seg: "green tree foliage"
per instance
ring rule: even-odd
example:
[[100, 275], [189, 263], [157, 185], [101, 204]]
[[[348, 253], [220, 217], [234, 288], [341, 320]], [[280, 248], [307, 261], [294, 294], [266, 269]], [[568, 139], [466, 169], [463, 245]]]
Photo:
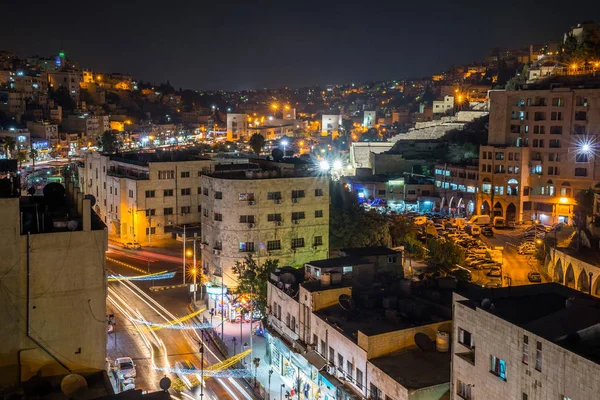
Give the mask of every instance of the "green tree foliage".
[[21, 170], [22, 166], [22, 163], [26, 161], [27, 159], [27, 155], [24, 151], [20, 151], [17, 153], [17, 157], [16, 157], [19, 163], [19, 167]]
[[31, 159], [33, 167], [35, 168], [35, 163], [38, 157], [38, 151], [36, 150], [37, 149], [31, 148], [29, 152], [29, 158]]
[[283, 152], [284, 151], [278, 148], [274, 148], [271, 153], [271, 155], [273, 158], [273, 160], [278, 162], [282, 160], [284, 156]]
[[236, 293], [240, 295], [248, 295], [252, 292], [252, 298], [254, 299], [255, 309], [260, 311], [262, 316], [266, 315], [267, 297], [267, 282], [271, 274], [278, 266], [279, 260], [267, 258], [262, 265], [250, 255], [247, 255], [242, 262], [237, 261], [233, 267], [233, 271], [236, 276], [238, 283]]
[[119, 146], [118, 143], [118, 135], [117, 131], [113, 130], [108, 130], [103, 133], [99, 139], [99, 141], [105, 153], [113, 154], [117, 151]]
[[439, 270], [442, 270], [447, 272], [455, 268], [456, 265], [462, 265], [465, 260], [465, 253], [464, 249], [456, 244], [451, 240], [444, 241], [434, 240], [429, 240], [427, 244], [429, 251], [427, 261], [429, 265]]
[[3, 145], [2, 143], [3, 149], [4, 151], [7, 156], [7, 158], [12, 158], [12, 154], [14, 151], [16, 147], [16, 142], [14, 138], [9, 136], [8, 136], [3, 139]]
[[250, 138], [248, 143], [254, 152], [258, 155], [261, 153], [265, 144], [265, 140], [264, 136], [258, 133], [254, 133]]
[[587, 219], [593, 215], [594, 197], [595, 196], [594, 192], [591, 188], [586, 190], [582, 190], [576, 193], [574, 197], [577, 203], [574, 210], [575, 223], [580, 230], [585, 228]]
[[330, 246], [334, 248], [376, 246], [380, 245], [385, 246], [391, 246], [390, 229], [390, 222], [387, 216], [380, 213], [374, 210], [366, 211], [359, 205], [355, 194], [351, 193], [346, 190], [337, 182], [332, 182], [330, 191], [331, 195], [330, 218]]

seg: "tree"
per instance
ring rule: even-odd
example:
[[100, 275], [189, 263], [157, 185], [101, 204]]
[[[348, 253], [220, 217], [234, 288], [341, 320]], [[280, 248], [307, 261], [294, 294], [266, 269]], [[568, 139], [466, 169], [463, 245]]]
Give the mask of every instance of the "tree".
[[99, 141], [102, 146], [104, 152], [110, 154], [115, 153], [118, 149], [118, 141], [117, 132], [113, 130], [108, 130], [103, 133], [99, 139]]
[[12, 158], [12, 153], [15, 149], [16, 147], [16, 142], [14, 138], [9, 136], [4, 138], [3, 143], [3, 147], [4, 151], [7, 156], [7, 158]]
[[427, 246], [429, 250], [427, 262], [431, 266], [439, 270], [442, 270], [448, 272], [456, 267], [456, 265], [460, 265], [464, 263], [465, 259], [465, 251], [452, 240], [448, 240], [443, 242], [438, 240], [429, 240]]
[[35, 162], [38, 156], [38, 152], [36, 149], [32, 148], [31, 147], [29, 154], [29, 158], [31, 159], [33, 168], [35, 168]]
[[279, 264], [279, 260], [267, 258], [262, 265], [250, 255], [245, 257], [243, 261], [237, 261], [233, 267], [233, 273], [237, 276], [238, 286], [235, 292], [239, 295], [252, 296], [250, 300], [254, 302], [254, 309], [260, 311], [262, 316], [266, 316], [267, 296], [267, 283], [270, 277], [271, 272], [275, 271]]
[[258, 155], [261, 153], [265, 143], [265, 139], [264, 136], [258, 133], [254, 133], [251, 137], [248, 142], [253, 151]]
[[25, 160], [26, 162], [27, 157], [26, 153], [22, 151], [19, 151], [17, 154], [17, 159], [19, 162], [19, 169], [22, 169], [22, 164]]

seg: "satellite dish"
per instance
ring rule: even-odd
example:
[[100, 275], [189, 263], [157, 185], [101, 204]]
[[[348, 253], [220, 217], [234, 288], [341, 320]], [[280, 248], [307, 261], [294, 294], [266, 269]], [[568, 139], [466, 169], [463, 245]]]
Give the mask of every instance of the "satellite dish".
[[56, 207], [61, 206], [65, 203], [65, 190], [64, 186], [56, 182], [52, 182], [47, 184], [43, 189], [43, 193], [47, 204], [52, 207]]
[[338, 298], [338, 302], [341, 308], [348, 312], [349, 312], [353, 311], [354, 307], [354, 302], [351, 296], [350, 296], [346, 294], [341, 294]]
[[94, 195], [90, 194], [86, 194], [85, 196], [84, 194], [84, 199], [89, 199], [92, 207], [96, 204], [96, 199]]
[[160, 380], [159, 385], [162, 390], [167, 391], [171, 386], [171, 379], [165, 376]]
[[289, 273], [285, 273], [280, 275], [280, 281], [286, 284], [290, 284], [295, 283], [296, 279], [293, 274]]
[[63, 394], [69, 398], [83, 398], [88, 388], [87, 382], [84, 377], [78, 374], [69, 374], [64, 377], [61, 382], [61, 390]]
[[78, 227], [78, 222], [74, 220], [69, 220], [67, 224], [67, 228], [71, 231], [75, 231]]
[[414, 335], [414, 339], [415, 343], [420, 350], [424, 352], [428, 352], [436, 350], [435, 349], [435, 343], [425, 334], [421, 332], [419, 332]]
[[283, 289], [284, 285], [283, 282], [279, 281], [281, 282], [277, 282], [277, 286], [279, 289]]
[[481, 308], [485, 310], [488, 310], [492, 304], [490, 299], [488, 298], [484, 298], [481, 302]]

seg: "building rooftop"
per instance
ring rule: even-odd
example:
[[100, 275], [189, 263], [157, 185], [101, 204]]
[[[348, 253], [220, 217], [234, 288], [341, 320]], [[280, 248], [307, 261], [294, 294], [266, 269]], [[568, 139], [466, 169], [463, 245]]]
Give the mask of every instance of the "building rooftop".
[[150, 163], [169, 162], [196, 161], [210, 160], [202, 155], [199, 150], [195, 151], [191, 148], [186, 150], [176, 150], [172, 151], [164, 150], [149, 151], [143, 152], [128, 152], [110, 156], [110, 160], [114, 161], [132, 164], [142, 166], [146, 166]]
[[397, 297], [397, 309], [386, 309], [365, 304], [362, 307], [358, 306], [355, 311], [349, 312], [344, 309], [338, 304], [316, 311], [315, 314], [342, 333], [352, 341], [357, 342], [358, 330], [368, 336], [376, 335], [450, 320], [450, 312], [441, 312], [440, 307], [436, 307], [414, 295], [409, 295], [404, 297]]
[[600, 76], [589, 74], [585, 75], [580, 74], [576, 75], [552, 75], [546, 79], [535, 81], [537, 82], [522, 85], [520, 90], [552, 90], [569, 88], [567, 89], [600, 89]]
[[450, 382], [451, 373], [451, 352], [442, 353], [434, 350], [430, 351], [424, 351], [415, 346], [377, 358], [371, 359], [370, 362], [397, 382], [410, 391], [429, 387]]
[[358, 256], [343, 256], [345, 257], [332, 258], [328, 259], [318, 260], [311, 261], [306, 263], [312, 266], [322, 268], [327, 268], [347, 266], [358, 264], [364, 264], [370, 262]]
[[346, 256], [363, 257], [373, 256], [390, 255], [400, 254], [401, 252], [400, 250], [396, 250], [383, 246], [376, 246], [374, 247], [348, 248], [340, 249], [340, 253]]
[[[470, 299], [461, 303], [473, 308], [479, 308], [537, 335], [581, 356], [600, 364], [600, 338], [596, 335], [584, 335], [583, 331], [592, 327], [600, 327], [600, 300], [581, 292], [556, 283], [520, 286], [496, 289], [476, 289], [471, 286], [468, 294], [458, 293]], [[491, 303], [488, 307], [481, 302], [485, 299], [489, 299]]]
[[216, 171], [205, 174], [208, 176], [219, 179], [242, 180], [280, 179], [295, 178], [320, 178], [327, 179], [326, 175], [320, 175], [316, 172], [297, 169], [279, 168], [280, 169], [263, 167], [262, 169], [245, 170], [223, 171]]

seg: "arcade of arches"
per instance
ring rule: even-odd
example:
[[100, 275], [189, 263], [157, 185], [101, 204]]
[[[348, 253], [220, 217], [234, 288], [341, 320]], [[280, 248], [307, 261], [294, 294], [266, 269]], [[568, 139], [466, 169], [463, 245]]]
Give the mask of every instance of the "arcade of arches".
[[600, 267], [595, 265], [578, 259], [559, 250], [551, 249], [547, 255], [544, 262], [544, 266], [554, 282], [560, 283], [571, 288], [587, 293], [591, 293], [593, 296], [600, 297]]

